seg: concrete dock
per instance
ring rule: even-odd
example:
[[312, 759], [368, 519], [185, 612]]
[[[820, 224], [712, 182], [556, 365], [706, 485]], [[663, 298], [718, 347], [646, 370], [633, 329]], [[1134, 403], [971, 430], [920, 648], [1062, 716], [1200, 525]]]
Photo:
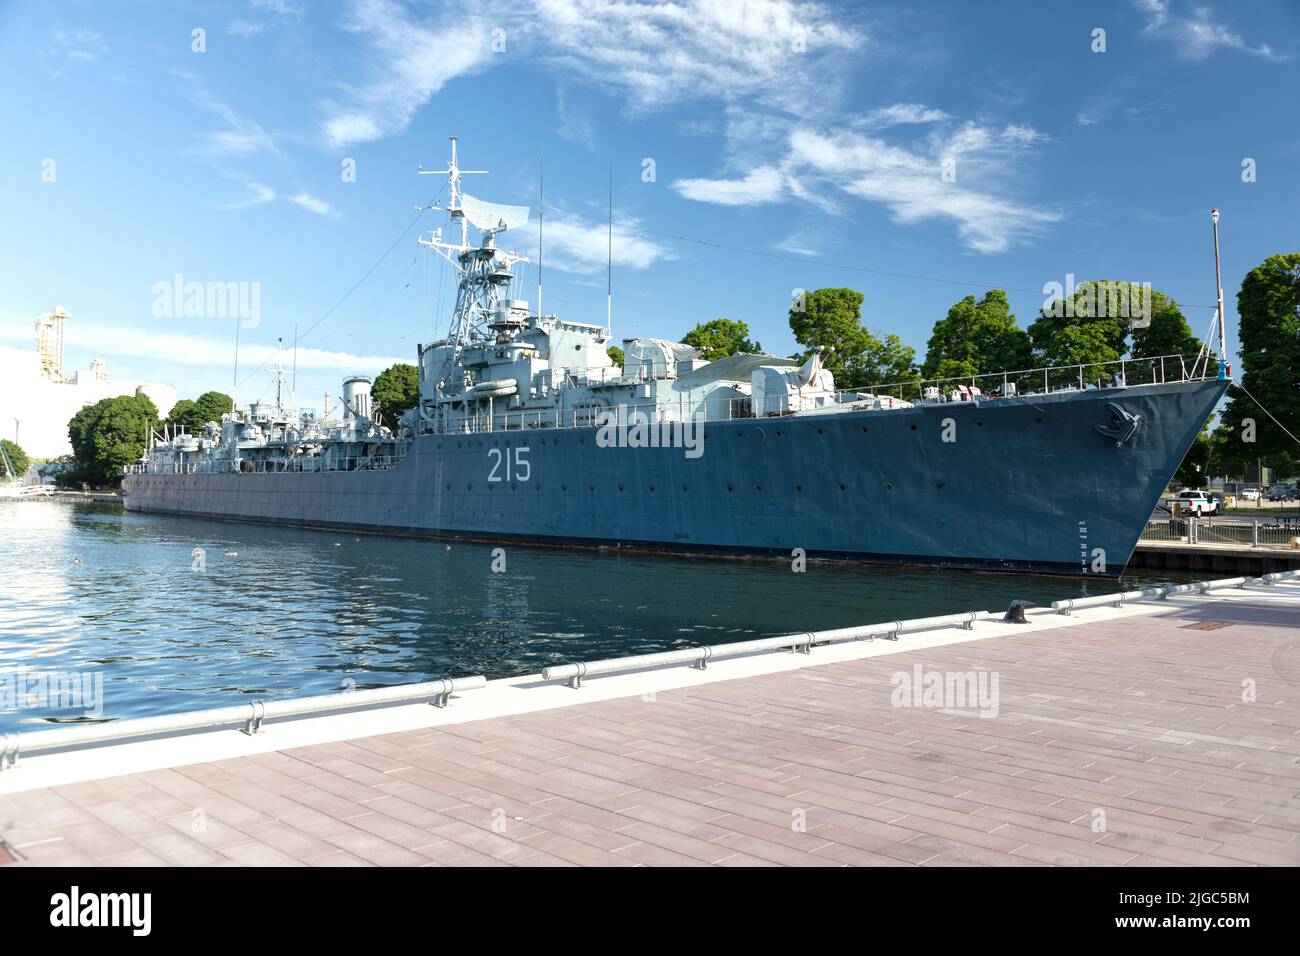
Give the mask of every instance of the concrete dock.
[[[13, 865], [924, 865], [1298, 865], [1300, 849], [1300, 583], [1282, 583], [1060, 614], [1033, 610], [1024, 626], [988, 620], [974, 626], [813, 648], [812, 654], [772, 653], [714, 662], [704, 671], [677, 666], [591, 679], [578, 689], [529, 677], [491, 682], [440, 709], [419, 704], [270, 724], [255, 737], [228, 730], [27, 757], [0, 775], [0, 864]], [[994, 708], [898, 693], [910, 678], [933, 673], [996, 676]]]

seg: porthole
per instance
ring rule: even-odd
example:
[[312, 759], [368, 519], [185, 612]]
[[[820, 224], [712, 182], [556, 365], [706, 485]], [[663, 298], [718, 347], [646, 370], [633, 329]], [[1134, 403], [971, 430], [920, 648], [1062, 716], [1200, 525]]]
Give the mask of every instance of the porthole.
[[624, 491], [624, 485], [622, 484], [617, 485], [619, 491], [622, 492]]
[[917, 430], [917, 426], [916, 424], [912, 424], [909, 426], [912, 431], [916, 431]]
[[756, 485], [755, 488], [756, 493], [757, 493], [761, 494], [763, 489], [761, 485]]
[[684, 484], [680, 487], [683, 492], [687, 492], [688, 490], [688, 486]]
[[840, 492], [844, 492], [847, 490], [846, 485], [840, 483], [839, 488]]

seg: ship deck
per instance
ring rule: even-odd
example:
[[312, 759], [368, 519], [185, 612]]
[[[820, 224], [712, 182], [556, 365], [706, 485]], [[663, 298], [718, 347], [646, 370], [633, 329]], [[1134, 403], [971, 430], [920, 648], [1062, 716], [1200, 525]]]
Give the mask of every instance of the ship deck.
[[[1300, 865], [1300, 582], [1276, 585], [1076, 612], [1072, 618], [1036, 610], [1022, 626], [995, 621], [882, 641], [820, 646], [810, 654], [766, 654], [715, 662], [705, 671], [676, 667], [588, 679], [580, 690], [530, 677], [498, 681], [458, 697], [445, 711], [418, 704], [269, 725], [257, 737], [224, 731], [29, 757], [0, 774], [0, 859], [16, 865], [905, 865]], [[891, 680], [919, 666], [930, 671], [995, 673], [999, 678], [996, 718], [970, 710], [892, 706]]]

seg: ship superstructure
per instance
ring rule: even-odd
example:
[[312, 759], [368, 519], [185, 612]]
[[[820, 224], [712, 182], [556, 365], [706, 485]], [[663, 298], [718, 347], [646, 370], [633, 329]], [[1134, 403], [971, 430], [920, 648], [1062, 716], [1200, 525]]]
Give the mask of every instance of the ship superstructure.
[[275, 404], [259, 402], [207, 425], [201, 435], [163, 435], [123, 479], [128, 509], [400, 534], [725, 553], [804, 554], [882, 562], [1106, 574], [1122, 571], [1150, 511], [1227, 385], [1181, 357], [1120, 363], [843, 392], [815, 352], [802, 363], [774, 356], [738, 354], [710, 363], [688, 344], [653, 338], [624, 339], [622, 367], [609, 358], [610, 329], [536, 311], [519, 294], [514, 267], [528, 258], [501, 247], [505, 234], [527, 223], [529, 208], [484, 202], [462, 191], [458, 153], [454, 137], [446, 174], [450, 239], [440, 229], [419, 241], [457, 271], [457, 298], [445, 338], [417, 348], [419, 399], [390, 432], [370, 403], [369, 380], [356, 375], [344, 383], [341, 418], [284, 408], [280, 362]]

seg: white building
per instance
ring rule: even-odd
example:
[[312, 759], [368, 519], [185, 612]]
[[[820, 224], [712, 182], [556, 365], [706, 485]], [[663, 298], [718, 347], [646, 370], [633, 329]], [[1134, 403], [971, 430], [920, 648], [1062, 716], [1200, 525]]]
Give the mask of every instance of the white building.
[[109, 378], [102, 358], [96, 358], [85, 372], [75, 371], [69, 374], [63, 369], [62, 324], [68, 317], [61, 307], [37, 319], [37, 348], [31, 351], [0, 347], [0, 437], [15, 440], [32, 458], [49, 458], [72, 453], [67, 431], [68, 421], [83, 407], [107, 398], [132, 395], [141, 389], [154, 403], [164, 418], [176, 401], [175, 389], [167, 385]]

